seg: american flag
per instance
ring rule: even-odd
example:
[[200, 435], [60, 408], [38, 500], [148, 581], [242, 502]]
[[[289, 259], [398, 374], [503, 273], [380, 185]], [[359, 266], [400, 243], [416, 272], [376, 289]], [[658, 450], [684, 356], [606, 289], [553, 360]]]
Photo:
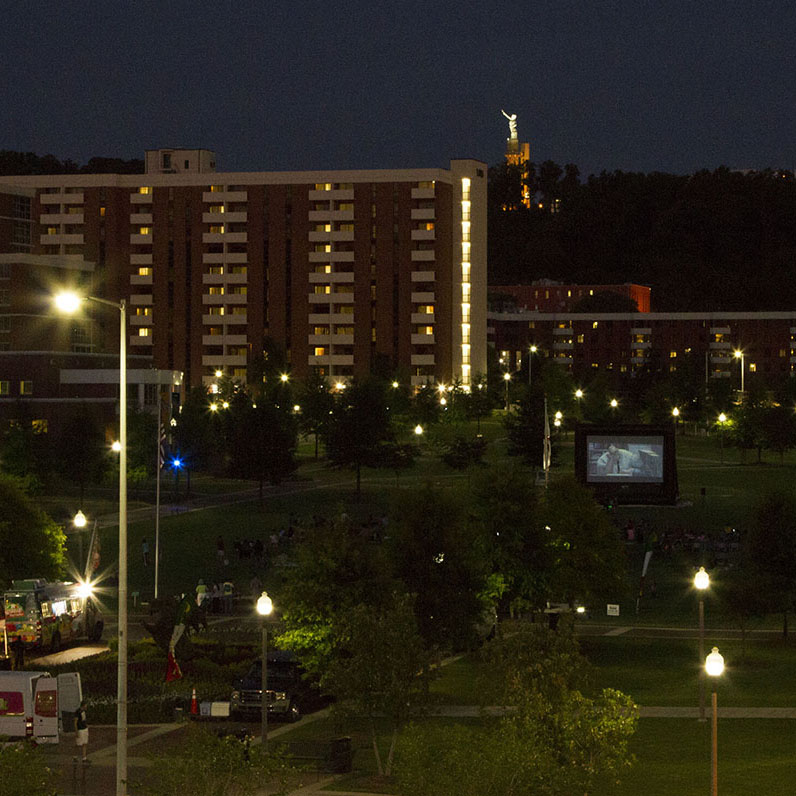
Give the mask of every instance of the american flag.
[[549, 417], [547, 409], [547, 400], [545, 396], [544, 407], [544, 430], [543, 453], [543, 467], [546, 478], [550, 468], [552, 455], [551, 444], [551, 437], [549, 421]]
[[162, 469], [165, 465], [166, 461], [166, 451], [167, 439], [165, 426], [161, 423], [159, 427], [158, 462], [158, 470]]

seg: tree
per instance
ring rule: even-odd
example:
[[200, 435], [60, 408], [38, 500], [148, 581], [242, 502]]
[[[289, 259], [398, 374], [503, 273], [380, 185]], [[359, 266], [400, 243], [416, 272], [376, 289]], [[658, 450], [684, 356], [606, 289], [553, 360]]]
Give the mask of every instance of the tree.
[[443, 454], [442, 459], [445, 464], [453, 469], [462, 471], [467, 470], [473, 465], [483, 465], [483, 457], [486, 450], [486, 441], [481, 434], [470, 440], [457, 433], [448, 445], [446, 450]]
[[395, 474], [397, 487], [400, 472], [412, 467], [419, 452], [416, 445], [409, 443], [399, 443], [395, 441], [389, 441], [381, 443], [381, 450], [377, 460], [380, 467], [392, 470]]
[[[321, 679], [321, 688], [336, 698], [335, 710], [367, 718], [370, 727], [372, 744], [379, 775], [390, 776], [398, 733], [408, 716], [416, 711], [423, 694], [423, 680], [417, 675], [421, 670], [428, 672], [426, 656], [409, 597], [394, 594], [389, 602], [379, 606], [359, 605], [342, 615], [335, 631], [333, 644], [335, 652], [329, 667]], [[383, 762], [377, 739], [377, 722], [378, 717], [385, 717], [390, 725], [391, 739], [386, 761]]]
[[768, 611], [781, 613], [783, 617], [783, 638], [788, 636], [788, 613], [796, 608], [796, 499], [788, 493], [772, 493], [764, 498], [756, 509], [753, 521], [744, 539], [741, 566], [746, 578], [757, 585], [761, 601]]
[[337, 400], [330, 424], [325, 431], [325, 444], [327, 456], [333, 465], [355, 469], [356, 476], [356, 494], [361, 494], [361, 467], [366, 466], [378, 466], [378, 457], [381, 443], [390, 440], [392, 436], [389, 415], [387, 411], [383, 385], [372, 378], [363, 382], [355, 382], [342, 391]]
[[241, 403], [233, 412], [233, 450], [230, 468], [234, 475], [258, 481], [260, 502], [262, 503], [264, 481], [278, 485], [283, 478], [293, 473], [298, 465], [295, 459], [296, 439], [296, 425], [292, 414], [275, 406], [266, 400], [255, 406], [247, 401]]
[[284, 629], [277, 640], [279, 647], [293, 650], [307, 671], [319, 678], [327, 671], [334, 653], [334, 639], [338, 621], [357, 605], [364, 604], [376, 608], [394, 592], [395, 584], [384, 556], [383, 548], [366, 538], [354, 528], [349, 519], [344, 514], [331, 522], [321, 522], [310, 528], [302, 528], [295, 553], [295, 566], [287, 572], [284, 588], [279, 597]]
[[212, 450], [210, 416], [206, 391], [202, 386], [189, 389], [176, 421], [176, 425], [171, 430], [171, 449], [180, 460], [185, 468], [189, 478], [192, 471], [201, 469], [209, 464]]
[[329, 390], [325, 378], [316, 371], [313, 371], [299, 391], [298, 399], [300, 408], [299, 421], [300, 428], [303, 434], [313, 434], [315, 445], [315, 458], [318, 459], [319, 438], [325, 434], [330, 422], [334, 406], [334, 399]]
[[762, 431], [765, 447], [778, 453], [780, 457], [780, 464], [784, 464], [784, 455], [786, 451], [796, 447], [796, 415], [791, 407], [780, 405], [774, 405], [767, 408], [762, 419]]
[[581, 313], [634, 313], [639, 311], [636, 301], [629, 297], [613, 291], [603, 290], [582, 298], [577, 301], [572, 308], [572, 312]]
[[505, 415], [504, 424], [509, 442], [508, 451], [512, 455], [521, 457], [525, 462], [535, 467], [540, 467], [542, 463], [544, 432], [544, 398], [540, 390], [533, 389], [526, 392], [513, 406], [510, 412]]
[[62, 476], [70, 481], [78, 484], [80, 491], [80, 506], [82, 506], [86, 483], [100, 482], [107, 463], [107, 455], [104, 432], [96, 412], [89, 405], [81, 405], [66, 416], [54, 435], [54, 459], [58, 470]]
[[0, 475], [0, 581], [8, 584], [12, 579], [41, 578], [57, 579], [62, 575], [65, 559], [65, 536], [62, 529], [22, 490], [19, 480], [7, 475]]
[[550, 596], [550, 582], [553, 560], [550, 536], [538, 517], [537, 492], [532, 479], [522, 469], [514, 467], [492, 468], [480, 474], [474, 480], [471, 492], [473, 498], [471, 510], [481, 533], [492, 570], [502, 576], [506, 585], [504, 595], [511, 613], [532, 608], [541, 608]]
[[573, 793], [590, 793], [607, 777], [615, 781], [632, 760], [628, 746], [637, 726], [638, 710], [628, 696], [610, 689], [590, 694], [582, 690], [590, 687], [587, 666], [571, 636], [551, 632], [538, 625], [520, 625], [516, 634], [490, 642], [485, 649], [488, 676], [483, 679], [482, 693], [488, 704], [500, 704], [514, 708], [488, 727], [416, 727], [402, 737], [397, 775], [403, 792], [419, 796], [557, 796]]
[[484, 585], [488, 567], [480, 548], [477, 530], [466, 522], [461, 504], [447, 493], [427, 485], [418, 490], [403, 494], [393, 513], [394, 517], [389, 545], [389, 553], [395, 575], [413, 596], [419, 630], [429, 648], [449, 649], [466, 647], [474, 640], [476, 626], [481, 618], [484, 607], [479, 595]]
[[570, 603], [577, 601], [614, 601], [626, 588], [626, 570], [624, 551], [615, 528], [590, 491], [572, 478], [562, 478], [554, 481], [546, 491], [540, 507], [540, 521], [549, 532], [554, 558], [551, 577], [551, 599], [560, 599]]

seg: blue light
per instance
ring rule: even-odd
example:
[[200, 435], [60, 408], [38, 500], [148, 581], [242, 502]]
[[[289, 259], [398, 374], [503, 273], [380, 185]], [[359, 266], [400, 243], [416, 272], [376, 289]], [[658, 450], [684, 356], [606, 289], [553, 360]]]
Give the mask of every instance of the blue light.
[[175, 469], [180, 469], [183, 465], [182, 461], [178, 458], [174, 458], [172, 462], [172, 467]]

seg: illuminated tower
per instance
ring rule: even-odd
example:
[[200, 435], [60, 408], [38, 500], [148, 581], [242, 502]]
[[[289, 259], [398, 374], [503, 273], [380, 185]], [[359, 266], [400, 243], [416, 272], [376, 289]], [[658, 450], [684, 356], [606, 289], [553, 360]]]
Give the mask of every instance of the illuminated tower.
[[517, 114], [508, 114], [503, 109], [502, 113], [508, 121], [510, 130], [510, 135], [506, 140], [506, 161], [509, 165], [522, 167], [523, 188], [522, 186], [523, 195], [522, 202], [526, 207], [530, 207], [531, 197], [527, 184], [528, 180], [528, 165], [530, 158], [530, 148], [528, 142], [520, 142], [518, 137], [517, 124]]

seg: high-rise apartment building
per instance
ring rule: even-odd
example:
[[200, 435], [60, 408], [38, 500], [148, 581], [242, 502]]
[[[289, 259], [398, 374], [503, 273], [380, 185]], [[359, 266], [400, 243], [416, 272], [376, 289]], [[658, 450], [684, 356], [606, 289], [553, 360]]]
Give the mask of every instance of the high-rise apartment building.
[[[130, 355], [150, 355], [156, 368], [183, 372], [188, 385], [209, 384], [217, 371], [246, 382], [249, 366], [261, 356], [267, 337], [286, 352], [292, 374], [301, 379], [315, 369], [334, 380], [363, 376], [375, 369], [405, 375], [414, 384], [458, 380], [465, 385], [486, 369], [486, 164], [473, 160], [452, 160], [449, 169], [216, 173], [214, 152], [177, 149], [147, 151], [145, 174], [52, 175], [2, 178], [14, 192], [29, 197], [32, 239], [24, 249], [14, 249], [0, 236], [2, 260], [16, 271], [44, 270], [104, 298], [129, 301]], [[97, 315], [86, 327], [73, 326], [74, 338], [65, 344], [115, 352], [114, 318]]]

